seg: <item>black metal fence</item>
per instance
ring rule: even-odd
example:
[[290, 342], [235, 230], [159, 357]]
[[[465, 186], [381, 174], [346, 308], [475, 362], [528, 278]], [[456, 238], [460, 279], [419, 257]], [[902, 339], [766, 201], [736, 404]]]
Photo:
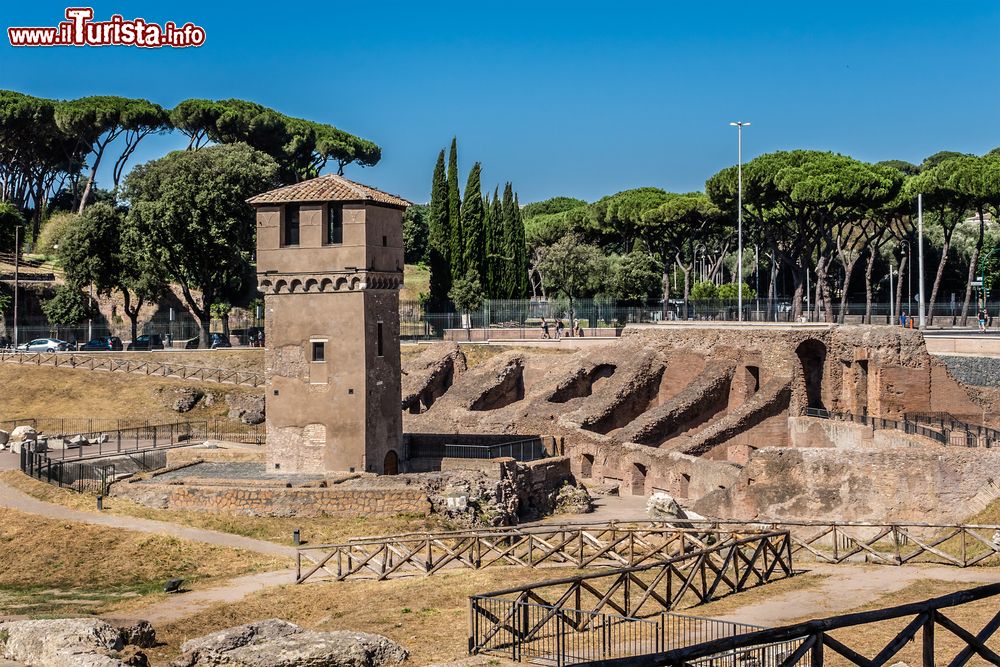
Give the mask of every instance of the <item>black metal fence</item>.
[[107, 494], [109, 485], [121, 475], [137, 472], [157, 470], [166, 467], [166, 451], [169, 447], [153, 450], [140, 450], [96, 457], [83, 460], [57, 460], [50, 457], [48, 452], [35, 450], [35, 445], [28, 443], [21, 449], [20, 466], [22, 472], [37, 479], [82, 493], [87, 492], [103, 495]]
[[1000, 430], [978, 424], [969, 423], [958, 419], [948, 413], [939, 413], [927, 414], [915, 413], [906, 415], [907, 420], [937, 428], [944, 432], [951, 432], [953, 441], [958, 436], [957, 444], [963, 440], [967, 446], [978, 446], [980, 442], [985, 447], [992, 447], [995, 443], [1000, 442]]
[[156, 447], [181, 441], [215, 440], [262, 445], [266, 439], [265, 425], [247, 425], [224, 419], [220, 419], [158, 423], [149, 420], [104, 418], [50, 418], [42, 417], [17, 419], [0, 422], [0, 430], [10, 431], [17, 426], [26, 425], [31, 426], [39, 433], [40, 440], [49, 447], [50, 453], [62, 447], [62, 453], [53, 456], [59, 458], [90, 456]]
[[[470, 651], [520, 659], [544, 660], [560, 665], [598, 659], [602, 650], [607, 658], [658, 652], [665, 644], [665, 625], [659, 626], [655, 618], [682, 605], [703, 603], [792, 575], [791, 542], [787, 531], [758, 534], [650, 564], [550, 580], [470, 597]], [[612, 643], [601, 635], [617, 625], [619, 634]]]
[[[1000, 584], [990, 584], [919, 602], [820, 619], [783, 627], [753, 631], [730, 637], [723, 637], [644, 656], [615, 658], [587, 663], [592, 667], [689, 667], [693, 665], [795, 667], [802, 665], [822, 667], [826, 664], [863, 666], [886, 665], [891, 663], [933, 665], [1000, 664], [995, 641], [991, 641], [1000, 626], [1000, 612], [990, 618], [997, 605], [994, 601], [981, 629], [972, 614], [963, 614], [955, 608], [1000, 596]], [[750, 661], [732, 662], [719, 660], [723, 656], [738, 657], [778, 642], [790, 647], [774, 655], [773, 660], [765, 662]]]
[[492, 459], [504, 457], [509, 457], [521, 462], [526, 462], [546, 458], [552, 455], [548, 452], [542, 439], [536, 437], [489, 445], [453, 443], [409, 442], [407, 456], [415, 458], [447, 458]]
[[863, 425], [870, 426], [876, 430], [892, 429], [929, 438], [946, 445], [978, 446], [974, 441], [971, 445], [965, 438], [957, 442], [953, 441], [948, 433], [924, 426], [916, 422], [907, 420], [893, 420], [863, 415], [830, 411], [825, 409], [807, 408], [803, 411], [805, 416], [815, 417], [839, 421], [846, 421]]

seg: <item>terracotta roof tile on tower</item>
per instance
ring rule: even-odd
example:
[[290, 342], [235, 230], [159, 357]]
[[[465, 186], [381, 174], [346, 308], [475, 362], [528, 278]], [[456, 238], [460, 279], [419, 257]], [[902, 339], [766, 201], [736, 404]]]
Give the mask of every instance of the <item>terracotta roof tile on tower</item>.
[[276, 204], [294, 202], [341, 201], [367, 201], [399, 207], [408, 207], [412, 203], [402, 198], [350, 180], [340, 175], [330, 174], [269, 191], [250, 198], [246, 201], [251, 204]]

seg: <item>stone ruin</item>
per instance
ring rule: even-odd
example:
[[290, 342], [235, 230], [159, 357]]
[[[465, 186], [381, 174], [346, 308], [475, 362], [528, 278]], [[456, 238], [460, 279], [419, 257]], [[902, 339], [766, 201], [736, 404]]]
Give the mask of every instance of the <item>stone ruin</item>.
[[993, 479], [1000, 470], [1000, 452], [982, 447], [949, 446], [916, 434], [807, 415], [807, 409], [896, 420], [915, 414], [946, 413], [996, 426], [1000, 389], [966, 386], [952, 377], [943, 361], [928, 354], [921, 332], [876, 326], [702, 327], [652, 325], [627, 329], [616, 342], [585, 347], [570, 355], [508, 350], [469, 370], [454, 343], [437, 344], [404, 365], [404, 430], [409, 433], [553, 435], [571, 461], [573, 474], [591, 484], [617, 487], [620, 494], [646, 495], [662, 491], [703, 515], [744, 519], [779, 518], [866, 520], [961, 520], [1000, 496]]

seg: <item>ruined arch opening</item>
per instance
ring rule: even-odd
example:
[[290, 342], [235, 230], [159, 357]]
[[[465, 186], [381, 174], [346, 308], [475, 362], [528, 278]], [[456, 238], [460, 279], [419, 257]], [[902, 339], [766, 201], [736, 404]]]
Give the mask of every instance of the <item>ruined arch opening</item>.
[[822, 385], [827, 352], [826, 346], [818, 340], [812, 339], [802, 342], [796, 349], [796, 354], [800, 362], [804, 384], [806, 403], [807, 408], [826, 409], [822, 397]]
[[383, 463], [383, 475], [396, 475], [399, 473], [398, 462], [398, 455], [394, 450], [390, 450], [385, 455]]
[[507, 369], [498, 382], [480, 395], [470, 407], [470, 411], [487, 411], [501, 408], [523, 399], [525, 395], [525, 388], [523, 376], [523, 366], [519, 364]]
[[647, 468], [643, 465], [639, 463], [633, 463], [631, 486], [631, 491], [632, 495], [645, 496], [645, 485], [647, 473]]
[[612, 364], [601, 364], [596, 366], [587, 373], [582, 373], [573, 377], [567, 382], [559, 386], [547, 400], [552, 403], [564, 403], [572, 399], [590, 396], [603, 381], [613, 376], [616, 370], [616, 366]]
[[583, 454], [581, 461], [581, 477], [586, 478], [593, 478], [593, 469], [595, 458], [593, 454]]

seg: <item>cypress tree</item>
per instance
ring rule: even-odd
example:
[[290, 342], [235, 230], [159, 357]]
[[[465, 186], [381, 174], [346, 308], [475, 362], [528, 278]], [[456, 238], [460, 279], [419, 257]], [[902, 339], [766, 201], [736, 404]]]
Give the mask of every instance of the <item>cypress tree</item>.
[[484, 232], [485, 212], [481, 189], [481, 165], [477, 161], [470, 170], [461, 209], [462, 219], [461, 223], [464, 240], [464, 265], [467, 272], [474, 271], [479, 275], [480, 285], [485, 279], [485, 237]]
[[502, 229], [502, 211], [498, 187], [496, 188], [486, 214], [485, 239], [487, 271], [485, 291], [490, 298], [503, 298], [501, 286], [503, 268], [506, 261], [504, 255], [505, 250]]
[[516, 273], [514, 298], [527, 298], [530, 288], [528, 274], [529, 268], [524, 223], [517, 195], [514, 192], [513, 211], [512, 220], [513, 224], [514, 262]]
[[445, 151], [441, 149], [433, 174], [431, 194], [428, 216], [429, 238], [428, 247], [430, 275], [430, 299], [437, 304], [447, 300], [447, 296], [452, 284], [450, 262], [450, 254], [451, 234], [449, 218], [449, 196], [445, 168]]
[[513, 192], [511, 182], [506, 182], [501, 207], [501, 232], [504, 261], [500, 278], [500, 291], [504, 298], [516, 298], [517, 289], [516, 243], [514, 236], [514, 218], [515, 212]]
[[449, 256], [452, 282], [462, 279], [466, 276], [464, 234], [461, 213], [461, 205], [458, 178], [457, 140], [454, 136], [450, 148], [447, 177], [450, 233], [450, 252]]

